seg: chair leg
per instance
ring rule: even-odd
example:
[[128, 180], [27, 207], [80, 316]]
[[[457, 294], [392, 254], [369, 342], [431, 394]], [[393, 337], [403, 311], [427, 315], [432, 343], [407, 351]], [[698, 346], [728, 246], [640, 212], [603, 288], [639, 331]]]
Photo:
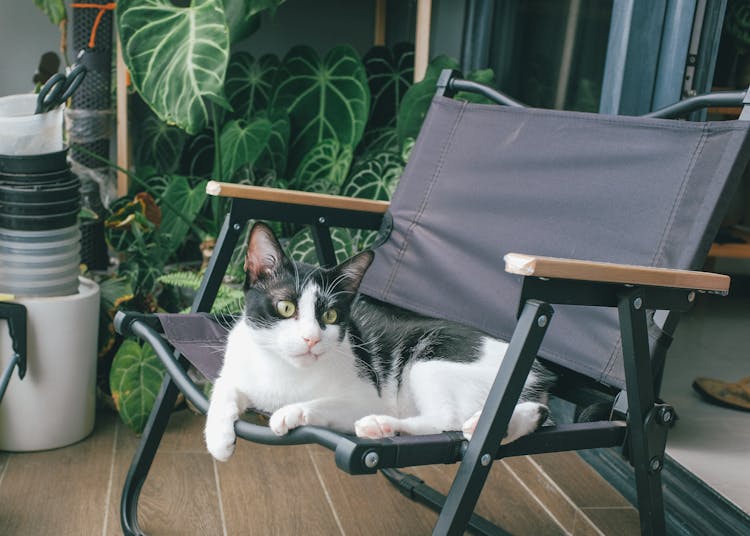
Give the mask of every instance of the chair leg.
[[144, 534], [139, 527], [137, 517], [137, 506], [141, 490], [149, 471], [173, 409], [179, 391], [176, 385], [167, 373], [164, 380], [145, 428], [140, 443], [131, 463], [122, 492], [120, 517], [123, 533], [128, 536], [139, 536]]
[[474, 433], [461, 463], [433, 532], [434, 535], [458, 535], [463, 534], [480, 494], [517, 402], [542, 340], [552, 314], [552, 309], [548, 304], [529, 300], [524, 307], [494, 383], [491, 389]]
[[627, 393], [630, 440], [630, 448], [629, 455], [635, 470], [636, 488], [641, 531], [642, 535], [663, 535], [666, 531], [661, 478], [660, 473], [663, 466], [664, 446], [668, 426], [657, 410], [651, 367], [647, 328], [645, 296], [641, 289], [637, 289], [621, 296], [618, 305]]

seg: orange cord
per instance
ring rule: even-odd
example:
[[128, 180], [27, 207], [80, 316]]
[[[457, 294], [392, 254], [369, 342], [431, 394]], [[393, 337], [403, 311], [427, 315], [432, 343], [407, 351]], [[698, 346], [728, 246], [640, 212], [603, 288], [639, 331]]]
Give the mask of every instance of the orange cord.
[[92, 27], [90, 38], [88, 44], [89, 48], [94, 48], [95, 46], [96, 33], [99, 25], [106, 11], [113, 11], [116, 7], [116, 3], [112, 2], [112, 3], [105, 4], [75, 3], [71, 4], [71, 8], [88, 9], [98, 9], [99, 11]]

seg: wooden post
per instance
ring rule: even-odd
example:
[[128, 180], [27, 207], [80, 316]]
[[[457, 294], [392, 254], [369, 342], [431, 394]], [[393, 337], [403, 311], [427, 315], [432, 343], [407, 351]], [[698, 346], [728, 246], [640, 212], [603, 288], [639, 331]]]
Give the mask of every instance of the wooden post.
[[[128, 126], [128, 71], [123, 59], [121, 43], [118, 35], [116, 38], [117, 51], [116, 58], [116, 73], [117, 95], [116, 101], [117, 111], [117, 164], [119, 168], [130, 171], [130, 142]], [[119, 198], [128, 194], [128, 176], [124, 171], [117, 170], [117, 194]]]
[[432, 4], [431, 0], [418, 0], [417, 11], [415, 46], [414, 75], [414, 83], [421, 81], [424, 77], [429, 60], [430, 31], [431, 17], [431, 10]]
[[373, 46], [384, 46], [386, 43], [386, 16], [387, 0], [375, 0], [374, 30]]

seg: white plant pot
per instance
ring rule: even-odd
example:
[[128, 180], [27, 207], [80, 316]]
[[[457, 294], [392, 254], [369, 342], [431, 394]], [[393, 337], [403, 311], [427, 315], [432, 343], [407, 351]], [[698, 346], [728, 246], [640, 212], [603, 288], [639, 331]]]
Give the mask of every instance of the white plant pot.
[[[15, 300], [27, 307], [28, 352], [26, 377], [20, 381], [16, 369], [9, 383], [4, 397], [0, 403], [0, 450], [15, 451], [30, 451], [52, 449], [75, 443], [89, 435], [93, 431], [95, 412], [95, 394], [99, 308], [99, 287], [94, 281], [79, 277], [79, 292], [73, 295], [54, 297], [28, 297]], [[12, 355], [12, 348], [6, 320], [0, 320], [0, 368], [5, 369]]]
[[0, 154], [17, 156], [49, 153], [63, 150], [63, 105], [48, 112], [40, 114], [35, 114], [37, 99], [37, 94], [21, 94], [0, 97]]

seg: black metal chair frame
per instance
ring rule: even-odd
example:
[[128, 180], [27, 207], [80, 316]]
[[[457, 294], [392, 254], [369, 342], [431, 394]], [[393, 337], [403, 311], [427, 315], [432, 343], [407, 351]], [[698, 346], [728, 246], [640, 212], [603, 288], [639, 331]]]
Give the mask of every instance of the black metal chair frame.
[[[377, 440], [364, 439], [313, 426], [304, 426], [280, 437], [263, 427], [239, 420], [234, 427], [238, 437], [265, 444], [280, 445], [315, 443], [334, 451], [337, 467], [353, 475], [383, 472], [406, 495], [441, 511], [433, 534], [462, 534], [467, 529], [484, 534], [507, 534], [472, 512], [494, 460], [512, 456], [606, 447], [625, 446], [635, 474], [642, 534], [665, 534], [665, 521], [660, 477], [668, 429], [676, 416], [672, 407], [657, 400], [663, 360], [678, 314], [691, 308], [696, 292], [679, 288], [549, 279], [525, 276], [516, 327], [471, 442], [455, 431], [426, 436], [401, 436]], [[627, 418], [609, 421], [573, 423], [547, 427], [507, 445], [499, 446], [553, 313], [555, 303], [614, 307], [619, 313], [627, 388], [618, 399]], [[310, 226], [321, 265], [335, 265], [330, 226], [378, 230], [383, 222], [382, 214], [281, 202], [233, 198], [210, 263], [192, 306], [194, 312], [209, 312], [240, 235], [250, 219], [281, 220]], [[160, 333], [158, 321], [146, 315], [118, 312], [114, 326], [122, 335], [135, 336], [151, 344], [168, 371], [126, 478], [121, 501], [121, 523], [124, 534], [143, 534], [136, 519], [138, 498], [180, 390], [204, 415], [210, 402], [187, 375], [188, 361], [173, 350]], [[412, 476], [397, 470], [404, 467], [461, 462], [447, 498]], [[650, 116], [670, 117], [710, 105], [737, 105], [749, 102], [744, 91], [688, 99]], [[518, 102], [485, 86], [456, 78], [456, 73], [445, 71], [439, 81], [438, 92], [449, 97], [459, 91], [476, 91], [502, 105], [521, 106]], [[647, 330], [647, 310], [670, 310], [663, 339], [656, 347], [657, 356], [650, 353]]]
[[27, 311], [24, 305], [12, 302], [0, 302], [0, 318], [6, 319], [12, 343], [12, 349], [13, 353], [0, 378], [0, 402], [6, 391], [14, 370], [17, 366], [19, 379], [23, 380], [27, 371]]

